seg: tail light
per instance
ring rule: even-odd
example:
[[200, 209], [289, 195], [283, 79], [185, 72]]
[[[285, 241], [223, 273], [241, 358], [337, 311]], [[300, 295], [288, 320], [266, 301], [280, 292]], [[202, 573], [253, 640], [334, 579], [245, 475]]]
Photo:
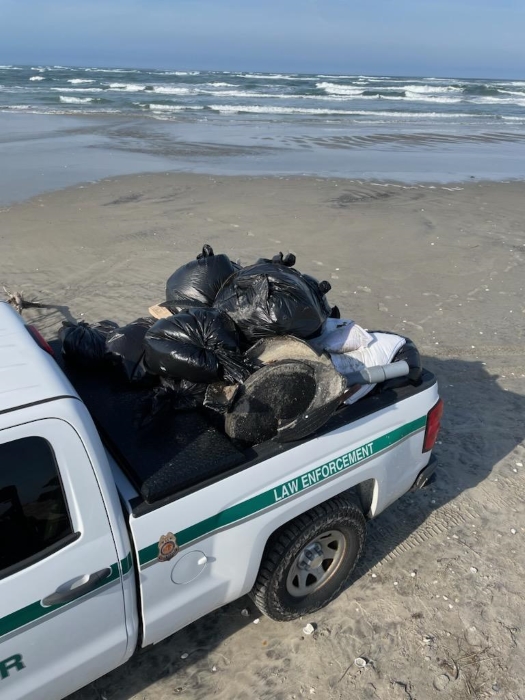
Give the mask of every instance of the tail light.
[[54, 353], [51, 347], [36, 328], [35, 326], [31, 325], [27, 325], [26, 328], [40, 348], [52, 356], [54, 356]]
[[423, 448], [423, 452], [430, 451], [434, 446], [439, 433], [441, 420], [443, 413], [444, 404], [441, 398], [430, 411], [427, 415], [427, 420]]

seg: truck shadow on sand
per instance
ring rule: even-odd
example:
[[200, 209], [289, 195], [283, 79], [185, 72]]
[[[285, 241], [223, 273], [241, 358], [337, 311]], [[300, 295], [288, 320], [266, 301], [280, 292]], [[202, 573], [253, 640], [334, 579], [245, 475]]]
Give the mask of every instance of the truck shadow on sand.
[[[424, 357], [422, 363], [438, 377], [441, 395], [445, 402], [445, 412], [440, 435], [434, 453], [438, 459], [437, 480], [426, 489], [405, 495], [369, 524], [367, 549], [348, 586], [356, 583], [374, 567], [393, 555], [399, 546], [403, 552], [412, 538], [414, 548], [418, 543], [411, 535], [418, 531], [419, 544], [428, 525], [437, 517], [443, 529], [449, 524], [448, 512], [461, 515], [461, 503], [457, 506], [453, 501], [465, 492], [476, 487], [489, 477], [495, 465], [512, 453], [525, 437], [525, 396], [502, 389], [498, 382], [498, 376], [489, 374], [482, 362]], [[71, 696], [67, 700], [129, 700], [136, 697], [147, 698], [175, 696], [190, 697], [194, 700], [207, 700], [214, 681], [210, 679], [214, 666], [227, 673], [227, 660], [218, 650], [219, 646], [252, 622], [258, 614], [250, 600], [244, 598], [210, 614], [157, 645], [138, 654], [125, 665]], [[242, 616], [243, 607], [249, 609], [250, 617]], [[164, 679], [159, 689], [150, 687]], [[246, 644], [246, 637], [241, 637], [239, 644]], [[261, 654], [260, 648], [253, 653]]]
[[457, 499], [463, 493], [475, 488], [489, 477], [495, 465], [512, 453], [525, 438], [525, 396], [504, 389], [498, 384], [499, 375], [490, 375], [483, 362], [423, 357], [423, 365], [438, 377], [440, 395], [445, 404], [441, 430], [433, 452], [438, 461], [435, 481], [423, 490], [407, 494], [368, 524], [367, 550], [355, 573], [354, 581], [386, 558], [391, 558], [400, 544], [405, 551], [419, 543], [408, 538], [416, 531], [420, 543], [448, 526], [453, 527], [466, 520], [464, 498]]

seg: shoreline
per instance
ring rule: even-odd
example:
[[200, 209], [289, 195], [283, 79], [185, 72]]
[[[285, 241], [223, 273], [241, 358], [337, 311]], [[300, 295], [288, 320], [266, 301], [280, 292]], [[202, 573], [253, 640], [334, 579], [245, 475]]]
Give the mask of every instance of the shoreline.
[[305, 122], [259, 120], [250, 115], [239, 123], [222, 118], [193, 121], [184, 118], [165, 120], [142, 116], [127, 119], [121, 115], [44, 115], [0, 112], [0, 158], [4, 166], [0, 174], [0, 206], [58, 189], [122, 176], [164, 172], [238, 177], [301, 177], [388, 182], [412, 185], [467, 183], [471, 179], [496, 182], [525, 179], [525, 135], [510, 126], [486, 129], [413, 124], [407, 133], [402, 126], [391, 124], [366, 125], [316, 124]]

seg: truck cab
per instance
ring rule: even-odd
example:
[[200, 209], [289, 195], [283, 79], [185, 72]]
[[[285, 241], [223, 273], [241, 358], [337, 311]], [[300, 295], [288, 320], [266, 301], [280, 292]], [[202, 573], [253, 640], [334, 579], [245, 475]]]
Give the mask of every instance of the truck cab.
[[111, 473], [105, 451], [90, 439], [89, 431], [77, 429], [92, 424], [89, 414], [64, 375], [57, 371], [55, 360], [35, 342], [19, 318], [2, 304], [0, 312], [0, 542], [0, 690], [2, 697], [26, 698], [62, 697], [119, 665], [134, 651], [137, 638], [135, 587], [131, 575], [131, 557], [128, 536], [116, 514], [122, 511], [114, 482], [103, 476]]

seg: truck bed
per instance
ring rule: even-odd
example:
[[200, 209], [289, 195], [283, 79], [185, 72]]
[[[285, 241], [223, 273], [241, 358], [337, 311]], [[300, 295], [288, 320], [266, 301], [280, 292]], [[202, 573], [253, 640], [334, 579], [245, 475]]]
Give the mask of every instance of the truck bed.
[[[137, 427], [137, 419], [142, 401], [152, 390], [131, 388], [115, 380], [111, 373], [78, 370], [65, 364], [58, 353], [57, 360], [89, 410], [107, 448], [141, 496], [140, 502], [133, 504], [140, 512], [162, 504], [219, 479], [290, 449], [305, 441], [282, 443], [273, 440], [248, 448], [231, 441], [221, 429], [221, 418], [204, 409], [180, 412], [172, 411], [159, 415], [143, 427]], [[376, 390], [355, 404], [341, 407], [319, 431], [305, 439], [310, 440], [389, 406], [427, 389], [436, 382], [434, 375], [424, 369], [421, 380], [416, 386], [411, 384], [383, 391]]]

